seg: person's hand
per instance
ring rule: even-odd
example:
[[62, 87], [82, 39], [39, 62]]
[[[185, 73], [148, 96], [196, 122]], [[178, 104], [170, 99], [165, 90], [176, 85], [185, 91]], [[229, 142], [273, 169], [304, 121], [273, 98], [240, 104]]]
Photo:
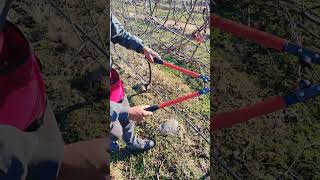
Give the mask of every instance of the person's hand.
[[162, 60], [161, 56], [156, 52], [148, 47], [144, 47], [143, 49], [143, 53], [149, 62], [155, 63], [154, 62], [153, 58], [155, 57], [161, 60]]
[[151, 106], [145, 105], [140, 105], [142, 106], [138, 106], [130, 107], [130, 108], [128, 112], [129, 116], [129, 119], [133, 121], [140, 122], [144, 120], [144, 117], [153, 115], [153, 113], [149, 111], [143, 110], [149, 107]]

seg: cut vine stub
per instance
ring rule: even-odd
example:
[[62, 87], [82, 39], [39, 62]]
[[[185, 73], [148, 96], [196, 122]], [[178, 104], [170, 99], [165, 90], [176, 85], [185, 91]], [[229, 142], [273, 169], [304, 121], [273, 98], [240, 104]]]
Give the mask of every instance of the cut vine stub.
[[148, 84], [140, 83], [136, 85], [131, 88], [137, 92], [143, 92], [147, 91], [146, 85]]
[[176, 134], [178, 132], [179, 128], [179, 124], [177, 120], [172, 118], [170, 119], [169, 119], [163, 122], [160, 126], [160, 131], [162, 134], [171, 135]]

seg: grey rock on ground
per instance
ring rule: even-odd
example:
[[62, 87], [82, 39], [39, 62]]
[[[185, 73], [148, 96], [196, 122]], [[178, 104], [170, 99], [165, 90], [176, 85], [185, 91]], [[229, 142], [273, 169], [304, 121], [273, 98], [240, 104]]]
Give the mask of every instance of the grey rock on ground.
[[169, 119], [163, 122], [160, 126], [160, 132], [164, 134], [168, 134], [172, 135], [177, 133], [179, 129], [179, 124], [177, 120], [170, 118], [172, 119]]

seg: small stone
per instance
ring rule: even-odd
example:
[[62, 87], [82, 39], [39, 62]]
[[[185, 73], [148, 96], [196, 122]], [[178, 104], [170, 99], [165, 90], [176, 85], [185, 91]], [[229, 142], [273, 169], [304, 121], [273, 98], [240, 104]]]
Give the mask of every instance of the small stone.
[[173, 119], [169, 119], [165, 121], [160, 125], [160, 132], [164, 134], [168, 134], [172, 135], [177, 133], [179, 129], [179, 124], [177, 120]]
[[136, 91], [137, 92], [144, 92], [145, 90], [145, 85], [141, 83], [142, 84], [138, 84], [132, 87], [132, 89]]

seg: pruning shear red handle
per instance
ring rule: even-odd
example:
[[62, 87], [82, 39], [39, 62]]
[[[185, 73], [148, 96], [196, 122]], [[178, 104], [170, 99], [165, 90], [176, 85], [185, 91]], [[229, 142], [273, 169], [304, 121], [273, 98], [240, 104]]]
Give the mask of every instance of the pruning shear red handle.
[[287, 105], [283, 98], [280, 96], [276, 96], [268, 99], [264, 101], [255, 103], [230, 112], [225, 113], [216, 115], [211, 121], [210, 125], [210, 129], [211, 131], [216, 130], [222, 128], [227, 128], [232, 126], [236, 124], [245, 122], [253, 118], [268, 114], [279, 110], [284, 109], [288, 106]]
[[164, 61], [156, 57], [153, 58], [156, 64], [160, 64], [172, 69], [179, 71], [187, 75], [189, 75], [195, 78], [198, 78], [202, 80], [206, 83], [208, 83], [210, 81], [208, 77], [202, 74], [197, 73], [186, 69], [175, 65]]
[[304, 57], [304, 59], [308, 59], [306, 63], [311, 63], [320, 64], [320, 53], [311, 50], [298, 45], [293, 43], [286, 39], [278, 37], [269, 33], [261, 31], [256, 29], [236, 22], [231, 20], [222, 18], [218, 16], [213, 15], [211, 16], [210, 25], [212, 28], [216, 28], [225, 32], [230, 33], [241, 38], [247, 39], [259, 44], [267, 48], [271, 48], [276, 50], [280, 52], [285, 52], [294, 55], [298, 57]]
[[166, 102], [163, 102], [158, 105], [153, 105], [145, 109], [146, 111], [150, 111], [153, 112], [159, 109], [167, 107], [172, 105], [177, 104], [182, 102], [199, 96], [206, 93], [210, 92], [210, 89], [207, 87], [204, 88], [196, 92], [194, 92], [190, 94], [183, 96], [177, 98]]
[[287, 108], [287, 107], [297, 103], [303, 102], [306, 100], [320, 95], [320, 84], [317, 84], [301, 90], [297, 90], [289, 95], [283, 96], [275, 96], [260, 102], [255, 103], [241, 108], [234, 111], [216, 115], [211, 121], [210, 126], [211, 131], [216, 130], [222, 128], [227, 128], [239, 123], [242, 123], [248, 121], [253, 118], [268, 114], [273, 112]]
[[211, 27], [219, 29], [225, 32], [232, 33], [232, 34], [242, 38], [248, 39], [266, 47], [275, 49], [279, 51], [282, 51], [287, 41], [286, 40], [270, 34], [242, 24], [236, 22], [231, 20], [222, 18], [218, 16], [212, 15], [211, 17], [210, 24], [211, 22]]
[[[210, 88], [206, 87], [196, 92], [183, 96], [177, 98], [166, 102], [163, 102], [158, 105], [153, 105], [145, 109], [146, 111], [150, 111], [153, 112], [159, 109], [166, 107], [183, 102], [184, 101], [191, 99], [206, 93], [210, 92]], [[205, 83], [209, 82], [209, 78], [201, 74], [188, 70], [170, 63], [164, 61], [156, 57], [153, 57], [154, 61], [156, 64], [160, 64], [175, 70], [179, 71], [183, 73], [191, 76], [195, 78], [199, 78], [203, 80]]]

